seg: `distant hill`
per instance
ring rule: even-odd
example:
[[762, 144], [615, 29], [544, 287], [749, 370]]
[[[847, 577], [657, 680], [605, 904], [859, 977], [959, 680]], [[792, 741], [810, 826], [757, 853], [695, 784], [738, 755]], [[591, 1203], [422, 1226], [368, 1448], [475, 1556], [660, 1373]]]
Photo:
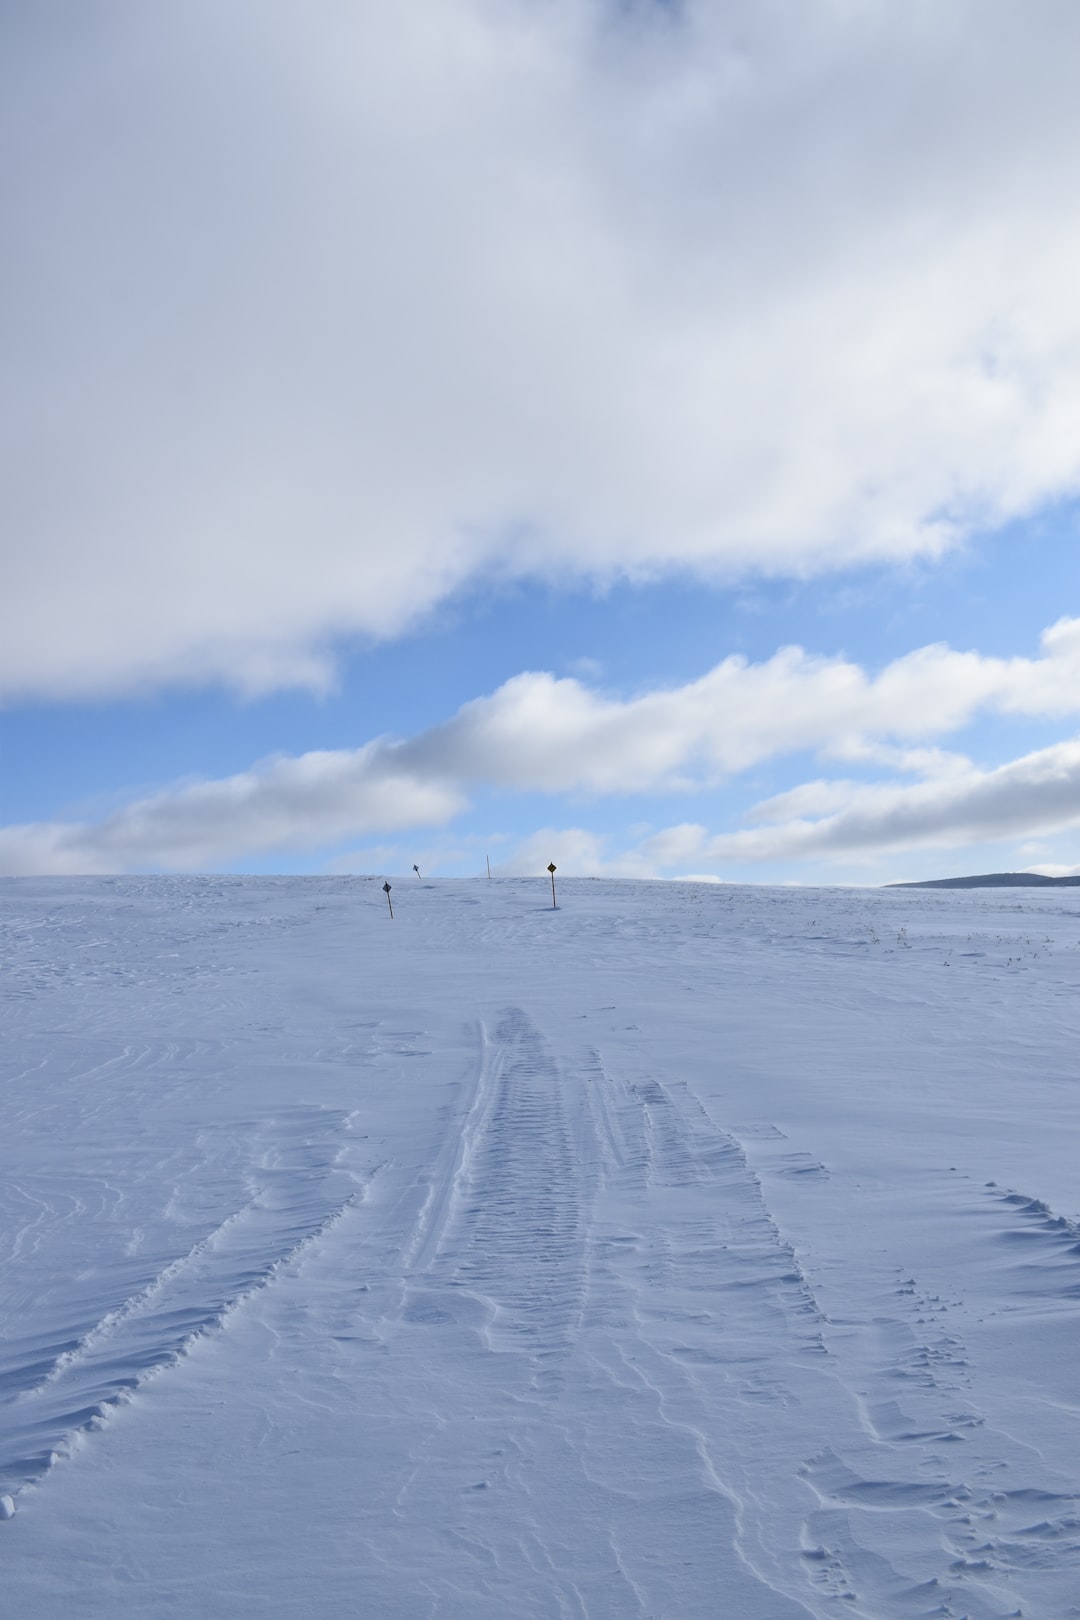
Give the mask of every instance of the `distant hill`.
[[1036, 873], [1023, 872], [1019, 873], [998, 873], [914, 882], [895, 883], [884, 886], [891, 887], [943, 888], [958, 889], [989, 887], [1055, 887], [1080, 886], [1080, 876], [1051, 877]]

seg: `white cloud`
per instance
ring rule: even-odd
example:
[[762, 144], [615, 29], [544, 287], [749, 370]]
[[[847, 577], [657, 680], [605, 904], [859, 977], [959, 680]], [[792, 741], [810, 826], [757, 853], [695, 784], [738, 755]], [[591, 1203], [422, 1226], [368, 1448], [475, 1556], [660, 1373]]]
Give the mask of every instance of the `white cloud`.
[[636, 851], [611, 853], [608, 838], [580, 828], [558, 828], [548, 827], [537, 831], [521, 842], [512, 853], [492, 868], [495, 876], [545, 875], [550, 861], [556, 864], [556, 882], [560, 871], [565, 875], [617, 877], [653, 877], [656, 871], [655, 863]]
[[1076, 490], [1080, 479], [1080, 220], [1072, 203], [1080, 153], [1079, 10], [992, 0], [840, 6], [826, 0], [608, 7], [585, 0], [418, 0], [406, 5], [189, 0], [184, 6], [93, 8], [60, 30], [48, 9], [15, 8], [5, 17], [0, 132], [19, 160], [6, 214], [6, 303], [20, 312], [3, 366], [8, 564], [0, 631], [0, 687], [11, 694], [62, 697], [220, 678], [248, 691], [329, 682], [333, 638], [358, 631], [389, 635], [477, 572], [648, 575], [662, 568], [811, 570], [859, 559], [931, 554], [958, 535]]
[[[988, 772], [970, 766], [916, 784], [835, 782], [811, 782], [754, 807], [746, 819], [771, 824], [713, 836], [703, 824], [685, 823], [662, 829], [629, 850], [611, 850], [609, 840], [575, 829], [547, 830], [525, 841], [505, 868], [510, 871], [540, 871], [544, 851], [561, 850], [563, 868], [577, 875], [654, 877], [673, 873], [697, 881], [722, 881], [740, 869], [807, 861], [821, 873], [841, 862], [854, 871], [880, 854], [932, 849], [962, 851], [967, 848], [1023, 839], [1032, 833], [1051, 834], [1080, 830], [1080, 739], [1035, 752]], [[1047, 859], [1047, 845], [1029, 841], [1020, 843], [1015, 852], [1024, 869], [1056, 876], [1074, 875], [1080, 868]], [[713, 872], [687, 871], [697, 861], [713, 864]]]
[[[1080, 739], [1033, 752], [996, 769], [983, 772], [973, 767], [965, 773], [914, 784], [810, 784], [771, 801], [773, 814], [792, 817], [767, 826], [699, 839], [681, 858], [704, 855], [715, 861], [770, 862], [925, 848], [956, 848], [1080, 827]], [[646, 846], [646, 853], [664, 849], [663, 834]], [[768, 807], [761, 805], [755, 814], [767, 813]]]
[[520, 674], [489, 696], [466, 704], [453, 719], [402, 745], [401, 758], [414, 771], [546, 792], [626, 793], [695, 783], [746, 768], [778, 754], [813, 748], [848, 758], [876, 758], [901, 769], [944, 774], [963, 769], [966, 762], [941, 751], [883, 746], [881, 739], [926, 739], [956, 730], [984, 708], [1014, 714], [1057, 716], [1080, 713], [1080, 621], [1064, 619], [1045, 633], [1041, 658], [995, 659], [937, 644], [896, 659], [874, 677], [849, 660], [818, 658], [794, 646], [757, 665], [729, 657], [696, 682], [623, 700], [604, 697], [575, 680], [537, 673]]
[[0, 870], [10, 873], [96, 873], [161, 867], [194, 871], [245, 854], [278, 849], [307, 849], [366, 832], [444, 824], [465, 806], [461, 794], [445, 783], [424, 781], [396, 768], [391, 753], [377, 743], [354, 751], [314, 752], [295, 758], [270, 760], [247, 772], [222, 780], [190, 784], [135, 802], [95, 825], [41, 823], [0, 828]]
[[[877, 763], [922, 779], [910, 786], [827, 780], [810, 782], [756, 805], [748, 817], [768, 824], [710, 840], [703, 826], [676, 827], [646, 840], [640, 852], [612, 855], [578, 828], [557, 835], [576, 842], [551, 847], [542, 865], [565, 848], [573, 869], [645, 874], [701, 857], [759, 860], [857, 847], [906, 847], [954, 831], [995, 821], [1031, 835], [1058, 824], [1076, 795], [1068, 743], [984, 775], [964, 756], [910, 742], [962, 726], [981, 711], [1048, 716], [1080, 713], [1080, 620], [1062, 621], [1045, 633], [1040, 658], [993, 659], [938, 646], [919, 649], [873, 675], [847, 660], [818, 658], [792, 647], [757, 665], [730, 657], [698, 681], [625, 699], [604, 696], [576, 681], [539, 673], [520, 674], [486, 697], [467, 703], [449, 720], [407, 740], [377, 739], [360, 748], [271, 759], [225, 780], [182, 784], [126, 806], [96, 825], [39, 824], [0, 830], [0, 871], [103, 871], [162, 866], [192, 869], [267, 850], [310, 850], [367, 834], [446, 824], [465, 808], [470, 788], [605, 795], [694, 790], [776, 756], [804, 751]], [[538, 846], [518, 853], [527, 862], [542, 852]]]

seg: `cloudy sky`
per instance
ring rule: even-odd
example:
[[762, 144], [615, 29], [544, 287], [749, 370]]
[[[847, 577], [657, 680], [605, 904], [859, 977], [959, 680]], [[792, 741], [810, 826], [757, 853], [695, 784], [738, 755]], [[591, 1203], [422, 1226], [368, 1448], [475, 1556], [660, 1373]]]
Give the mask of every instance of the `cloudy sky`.
[[408, 872], [537, 871], [553, 858], [565, 872], [858, 883], [1006, 868], [1080, 871], [1080, 99], [1080, 7], [1068, 0], [632, 0], [289, 0], [47, 0], [0, 11], [0, 150], [5, 155], [1, 685], [4, 706], [1, 870], [19, 873], [181, 870]]

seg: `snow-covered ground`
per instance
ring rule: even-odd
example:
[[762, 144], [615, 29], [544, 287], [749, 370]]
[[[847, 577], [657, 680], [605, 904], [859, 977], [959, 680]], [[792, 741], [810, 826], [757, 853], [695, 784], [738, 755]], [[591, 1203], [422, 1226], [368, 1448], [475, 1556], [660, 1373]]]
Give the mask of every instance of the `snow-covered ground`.
[[0, 1102], [0, 1488], [16, 1509], [0, 1529], [4, 1611], [23, 1620], [369, 1616], [397, 1620], [777, 1620], [830, 1616], [1066, 1619], [1080, 1613], [1080, 893], [1065, 891], [809, 891], [571, 880], [553, 912], [546, 880], [395, 884], [393, 923], [376, 880], [211, 877], [5, 881], [5, 1063]]

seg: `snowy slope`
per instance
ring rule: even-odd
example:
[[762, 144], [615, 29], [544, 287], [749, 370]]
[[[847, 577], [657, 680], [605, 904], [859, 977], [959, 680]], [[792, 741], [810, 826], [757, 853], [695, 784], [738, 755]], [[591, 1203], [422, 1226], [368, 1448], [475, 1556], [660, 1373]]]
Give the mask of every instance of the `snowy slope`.
[[546, 880], [394, 885], [395, 921], [375, 880], [209, 878], [6, 880], [4, 935], [5, 1074], [0, 1095], [0, 1486], [17, 1510], [0, 1528], [4, 1610], [25, 1619], [366, 1615], [405, 1620], [676, 1620], [1080, 1615], [1080, 1041], [1080, 895], [1064, 891], [800, 891], [584, 881], [563, 883], [554, 913]]

